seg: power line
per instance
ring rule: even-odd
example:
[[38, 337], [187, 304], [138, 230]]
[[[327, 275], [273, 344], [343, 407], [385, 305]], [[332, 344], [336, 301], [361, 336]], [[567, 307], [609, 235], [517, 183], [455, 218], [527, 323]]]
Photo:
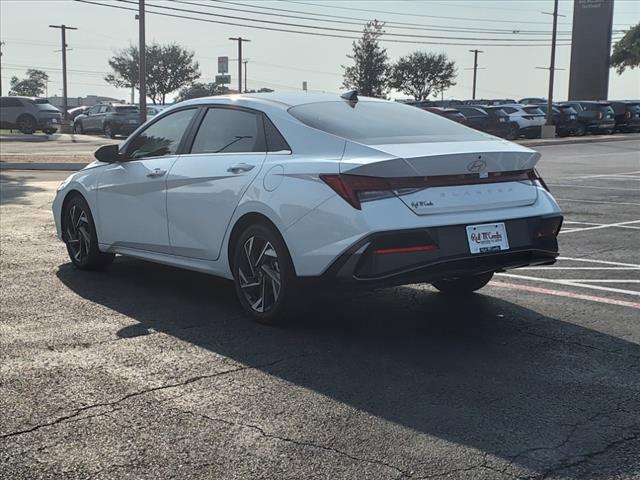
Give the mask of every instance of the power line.
[[[262, 26], [258, 26], [196, 17], [152, 11], [147, 10], [147, 13], [161, 16], [191, 20], [209, 23], [235, 26], [260, 30], [281, 32], [322, 37], [337, 38], [353, 40], [359, 40], [361, 37], [325, 33], [304, 31]], [[426, 45], [453, 46], [519, 47], [548, 47], [550, 44], [482, 44], [476, 43], [432, 42], [381, 38], [381, 41], [391, 43]], [[114, 8], [129, 11], [137, 11], [137, 9], [119, 5], [105, 4], [96, 1], [88, 0], [74, 0], [78, 2], [110, 8]], [[569, 43], [564, 43], [563, 46], [569, 46]]]
[[[258, 5], [249, 5], [253, 9], [265, 9], [269, 11], [265, 12], [246, 9], [247, 5], [231, 1], [221, 0], [210, 0], [208, 1], [228, 5], [241, 6], [246, 8], [234, 8], [226, 6], [221, 6], [206, 4], [183, 0], [173, 0], [180, 3], [215, 9], [221, 9], [268, 16], [272, 16], [301, 19], [344, 24], [359, 25], [359, 26], [371, 20], [368, 18], [363, 18], [324, 14], [272, 7], [265, 7]], [[449, 32], [479, 33], [512, 35], [525, 34], [540, 35], [549, 36], [549, 32], [542, 30], [533, 30], [529, 31], [510, 29], [490, 29], [470, 27], [471, 28], [457, 27], [446, 27], [429, 24], [422, 24], [390, 21], [379, 19], [384, 23], [386, 28], [394, 28], [410, 30], [428, 30]], [[571, 31], [561, 32], [566, 35], [571, 35]], [[289, 14], [275, 13], [273, 12], [285, 12]], [[288, 15], [291, 13], [304, 15]]]
[[[303, 28], [326, 31], [360, 34], [360, 30], [347, 29], [315, 25], [302, 24], [258, 19], [247, 17], [220, 14], [190, 9], [161, 5], [147, 4], [151, 7], [193, 14], [196, 14], [228, 19], [256, 22], [263, 24], [275, 25], [289, 27]], [[422, 39], [422, 38], [444, 40], [478, 41], [503, 42], [501, 41], [522, 42], [548, 42], [548, 39], [511, 39], [497, 38], [475, 37], [458, 37], [401, 33], [395, 33], [385, 32], [384, 36], [413, 38]], [[115, 0], [120, 2], [130, 4], [135, 3], [135, 0]], [[173, 3], [192, 3], [181, 0], [169, 0]]]

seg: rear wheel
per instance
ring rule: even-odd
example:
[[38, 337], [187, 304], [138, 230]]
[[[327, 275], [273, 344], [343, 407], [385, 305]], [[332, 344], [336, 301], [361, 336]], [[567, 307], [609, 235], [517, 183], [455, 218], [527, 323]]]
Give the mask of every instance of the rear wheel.
[[505, 137], [508, 140], [516, 140], [519, 136], [519, 127], [516, 125], [510, 125], [507, 130]]
[[18, 118], [16, 123], [19, 131], [25, 134], [33, 134], [36, 130], [36, 123], [35, 118], [29, 115], [23, 115]]
[[76, 195], [67, 202], [62, 213], [62, 219], [63, 239], [66, 244], [69, 256], [73, 264], [77, 267], [84, 270], [94, 270], [103, 268], [110, 264], [114, 258], [114, 254], [106, 254], [99, 251], [95, 225], [88, 205], [82, 196]]
[[256, 321], [265, 324], [279, 324], [291, 319], [292, 308], [297, 290], [298, 280], [286, 246], [279, 234], [272, 227], [261, 224], [256, 224], [248, 227], [240, 234], [234, 246], [233, 261], [232, 269], [237, 296], [243, 308]]
[[55, 129], [46, 129], [42, 131], [44, 132], [44, 133], [48, 135], [52, 135], [52, 134], [56, 133], [57, 130]]
[[117, 136], [116, 135], [114, 131], [113, 128], [110, 124], [106, 124], [104, 127], [104, 134], [109, 138], [113, 139]]
[[445, 279], [432, 283], [433, 286], [443, 293], [447, 294], [460, 295], [469, 294], [486, 286], [493, 277], [493, 272], [477, 275], [471, 275]]

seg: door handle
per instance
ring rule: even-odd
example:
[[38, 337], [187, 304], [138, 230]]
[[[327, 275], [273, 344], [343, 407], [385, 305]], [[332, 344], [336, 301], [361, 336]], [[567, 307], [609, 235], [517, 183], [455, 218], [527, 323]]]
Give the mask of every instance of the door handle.
[[162, 169], [157, 168], [152, 171], [146, 174], [148, 175], [145, 176], [152, 178], [160, 177], [166, 174], [166, 170], [162, 170]]
[[254, 165], [253, 165], [245, 163], [240, 163], [229, 167], [227, 171], [235, 174], [243, 172], [247, 172], [251, 170], [256, 166]]

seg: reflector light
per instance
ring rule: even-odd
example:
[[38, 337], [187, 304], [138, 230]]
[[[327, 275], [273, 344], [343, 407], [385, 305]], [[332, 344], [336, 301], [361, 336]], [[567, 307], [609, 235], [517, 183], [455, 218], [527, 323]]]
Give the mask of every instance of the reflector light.
[[377, 249], [372, 253], [379, 255], [393, 254], [402, 253], [410, 253], [422, 251], [431, 251], [439, 249], [437, 245], [424, 245], [422, 246], [418, 246], [397, 248]]

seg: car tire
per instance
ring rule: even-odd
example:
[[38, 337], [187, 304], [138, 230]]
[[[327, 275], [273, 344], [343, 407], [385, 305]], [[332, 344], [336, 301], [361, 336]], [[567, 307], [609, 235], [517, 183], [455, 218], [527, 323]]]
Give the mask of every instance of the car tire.
[[584, 124], [578, 124], [576, 127], [575, 131], [575, 135], [578, 136], [585, 136], [586, 134], [586, 128]]
[[447, 279], [443, 279], [431, 284], [442, 293], [452, 295], [462, 295], [469, 294], [486, 286], [493, 277], [493, 272], [476, 275], [471, 275]]
[[298, 281], [288, 250], [281, 236], [272, 226], [265, 224], [252, 224], [242, 231], [233, 245], [232, 270], [237, 297], [244, 310], [256, 321], [263, 324], [272, 325], [286, 323], [293, 320], [297, 305]]
[[52, 134], [56, 133], [57, 130], [55, 129], [46, 129], [42, 131], [44, 132], [44, 133], [48, 135], [52, 135]]
[[104, 135], [108, 137], [109, 138], [113, 139], [117, 136], [116, 135], [114, 131], [113, 128], [110, 124], [106, 124], [104, 127]]
[[84, 270], [96, 270], [104, 268], [110, 264], [116, 255], [99, 252], [98, 243], [95, 225], [89, 206], [85, 200], [81, 195], [76, 194], [65, 203], [62, 213], [62, 236], [67, 248], [69, 256], [73, 264], [78, 268]]
[[32, 134], [36, 131], [37, 123], [34, 117], [30, 115], [22, 115], [16, 120], [16, 125], [19, 131], [24, 134]]
[[510, 125], [505, 135], [505, 139], [510, 140], [516, 140], [519, 136], [519, 127], [516, 125]]
[[84, 134], [84, 130], [81, 122], [75, 122], [73, 128], [74, 134]]

